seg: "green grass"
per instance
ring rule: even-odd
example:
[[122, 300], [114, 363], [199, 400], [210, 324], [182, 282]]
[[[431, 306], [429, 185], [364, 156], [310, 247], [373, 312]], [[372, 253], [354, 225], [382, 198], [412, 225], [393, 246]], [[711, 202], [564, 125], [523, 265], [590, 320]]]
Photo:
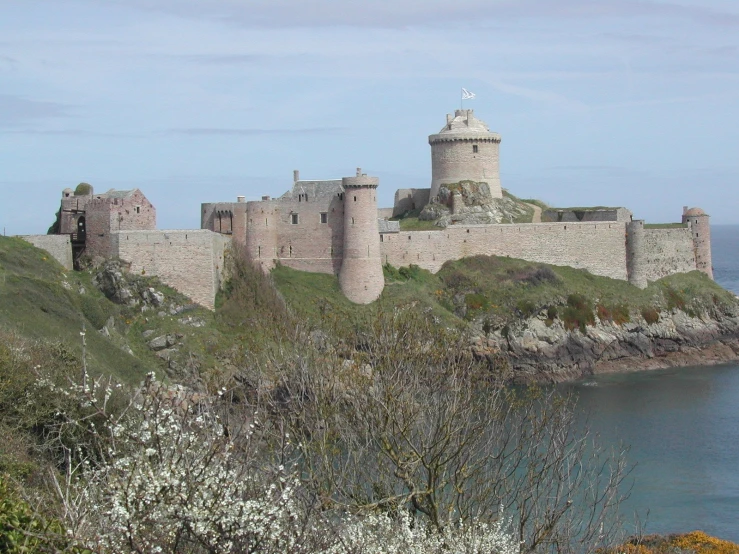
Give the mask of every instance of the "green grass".
[[414, 266], [403, 268], [385, 267], [385, 288], [378, 302], [363, 307], [348, 303], [339, 292], [338, 281], [332, 276], [300, 272], [281, 267], [273, 272], [276, 284], [288, 303], [302, 316], [318, 321], [329, 312], [334, 318], [350, 320], [353, 314], [361, 314], [373, 309], [412, 305], [433, 315], [446, 325], [458, 326], [470, 321], [481, 322], [490, 330], [500, 329], [520, 318], [541, 314], [548, 324], [559, 318], [567, 328], [583, 330], [595, 322], [595, 317], [621, 325], [646, 312], [651, 319], [662, 311], [681, 309], [691, 315], [731, 311], [737, 305], [734, 296], [697, 271], [671, 276], [651, 284], [645, 289], [639, 289], [624, 281], [592, 275], [588, 272], [568, 267], [534, 263], [510, 258], [477, 256], [445, 264], [436, 275]]
[[81, 359], [82, 349], [81, 331], [84, 324], [86, 329], [87, 359], [91, 371], [114, 374], [124, 382], [137, 382], [154, 367], [126, 353], [97, 331], [111, 316], [115, 318], [120, 315], [120, 308], [109, 301], [91, 285], [90, 275], [82, 272], [67, 272], [47, 253], [18, 238], [0, 237], [0, 326], [11, 329], [31, 339], [54, 339], [66, 345]]
[[520, 201], [525, 203], [528, 204], [532, 204], [537, 206], [543, 210], [549, 209], [550, 207], [544, 202], [538, 199], [520, 199]]
[[668, 229], [687, 228], [688, 226], [687, 224], [679, 223], [661, 223], [659, 224], [645, 224], [644, 227], [646, 229]]
[[440, 226], [435, 225], [434, 221], [421, 220], [416, 217], [408, 217], [398, 220], [400, 224], [400, 231], [439, 231], [443, 230]]
[[392, 218], [391, 221], [399, 221], [400, 229], [402, 231], [426, 231], [433, 230], [440, 231], [442, 229], [434, 224], [434, 221], [422, 220], [418, 217], [422, 210], [423, 209], [419, 208], [414, 210], [408, 211], [398, 217]]

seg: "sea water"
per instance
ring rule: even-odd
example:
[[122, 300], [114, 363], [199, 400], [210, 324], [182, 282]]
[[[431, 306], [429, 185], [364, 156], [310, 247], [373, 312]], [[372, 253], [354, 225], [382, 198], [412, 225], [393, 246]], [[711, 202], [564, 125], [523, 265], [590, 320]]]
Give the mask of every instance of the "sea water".
[[[617, 444], [621, 442], [631, 446], [627, 457], [635, 466], [629, 478], [634, 487], [621, 513], [633, 521], [635, 513], [648, 533], [686, 532], [699, 529], [721, 538], [739, 543], [739, 363], [717, 366], [677, 368], [624, 374], [609, 374], [566, 385], [577, 393], [580, 413], [589, 417], [592, 430], [600, 435], [602, 444]], [[733, 226], [712, 226], [712, 252], [715, 281], [739, 295], [739, 225]]]

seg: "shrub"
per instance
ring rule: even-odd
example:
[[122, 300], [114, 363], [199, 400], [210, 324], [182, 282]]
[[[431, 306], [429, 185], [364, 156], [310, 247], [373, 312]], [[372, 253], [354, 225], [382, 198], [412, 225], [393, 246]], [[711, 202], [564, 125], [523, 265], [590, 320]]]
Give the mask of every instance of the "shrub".
[[388, 263], [383, 265], [383, 274], [386, 282], [391, 281], [399, 281], [403, 279], [398, 269]]
[[74, 192], [74, 196], [82, 196], [91, 195], [93, 192], [93, 187], [89, 184], [84, 182], [80, 182], [76, 187]]
[[519, 300], [516, 305], [516, 308], [522, 317], [527, 317], [532, 315], [537, 312], [537, 307], [532, 301], [528, 300]]
[[[68, 545], [63, 528], [57, 520], [47, 520], [40, 514], [31, 508], [8, 483], [6, 478], [0, 474], [0, 552], [8, 554], [17, 554], [35, 552], [52, 552], [67, 551]], [[71, 552], [81, 552], [79, 549]]]
[[477, 293], [472, 293], [465, 296], [465, 304], [468, 310], [472, 311], [477, 310], [485, 309], [489, 306], [489, 302], [485, 296], [481, 294]]
[[462, 272], [458, 270], [453, 270], [442, 276], [444, 284], [448, 287], [452, 289], [457, 290], [471, 287], [473, 284], [470, 278]]
[[667, 309], [669, 310], [676, 309], [684, 311], [686, 306], [686, 302], [683, 294], [679, 291], [671, 287], [665, 288], [665, 295], [667, 303]]
[[564, 310], [562, 316], [565, 328], [569, 330], [579, 329], [581, 333], [585, 333], [587, 325], [595, 325], [595, 318], [592, 306], [589, 300], [582, 295], [576, 293], [568, 296], [567, 305]]
[[653, 324], [659, 322], [659, 311], [652, 307], [646, 307], [642, 309], [641, 314], [642, 316], [648, 324]]
[[602, 322], [609, 321], [618, 325], [622, 325], [630, 321], [630, 313], [628, 305], [624, 304], [607, 305], [599, 304], [596, 307], [598, 317]]

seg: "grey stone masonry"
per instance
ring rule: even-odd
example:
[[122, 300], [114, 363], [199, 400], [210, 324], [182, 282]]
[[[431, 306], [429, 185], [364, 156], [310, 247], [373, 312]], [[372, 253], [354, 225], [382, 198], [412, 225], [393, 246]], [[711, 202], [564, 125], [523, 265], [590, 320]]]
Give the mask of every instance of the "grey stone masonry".
[[73, 270], [73, 262], [71, 242], [69, 235], [29, 235], [20, 237], [38, 248], [45, 250], [67, 270]]

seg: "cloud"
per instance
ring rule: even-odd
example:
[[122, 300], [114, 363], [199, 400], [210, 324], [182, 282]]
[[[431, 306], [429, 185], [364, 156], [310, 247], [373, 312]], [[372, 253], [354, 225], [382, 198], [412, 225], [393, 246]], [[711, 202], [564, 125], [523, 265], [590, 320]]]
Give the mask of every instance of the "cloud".
[[20, 96], [0, 94], [0, 127], [15, 126], [35, 120], [70, 116], [69, 110], [71, 106], [54, 102], [31, 100]]
[[80, 129], [57, 129], [51, 130], [29, 129], [9, 129], [5, 130], [0, 130], [0, 134], [7, 135], [28, 135], [51, 136], [97, 137], [114, 138], [142, 138], [146, 136], [142, 134], [92, 131]]
[[321, 127], [317, 128], [291, 129], [269, 129], [247, 128], [236, 129], [232, 128], [176, 128], [167, 130], [166, 134], [197, 136], [211, 136], [215, 135], [228, 136], [249, 136], [272, 135], [297, 135], [330, 134], [345, 131], [347, 128], [337, 127]]
[[202, 64], [229, 65], [252, 64], [264, 60], [267, 56], [252, 54], [224, 54], [220, 55], [179, 55], [175, 57], [183, 60]]
[[338, 10], [336, 0], [316, 0], [309, 2], [290, 0], [208, 0], [116, 0], [127, 5], [192, 18], [206, 18], [251, 27], [324, 27], [339, 26], [362, 27], [399, 27], [429, 24], [447, 25], [461, 23], [477, 23], [483, 20], [506, 18], [531, 19], [552, 18], [673, 17], [686, 18], [714, 26], [739, 26], [739, 12], [714, 9], [699, 5], [690, 5], [650, 0], [524, 0], [461, 0], [454, 2], [443, 0], [343, 0]]

